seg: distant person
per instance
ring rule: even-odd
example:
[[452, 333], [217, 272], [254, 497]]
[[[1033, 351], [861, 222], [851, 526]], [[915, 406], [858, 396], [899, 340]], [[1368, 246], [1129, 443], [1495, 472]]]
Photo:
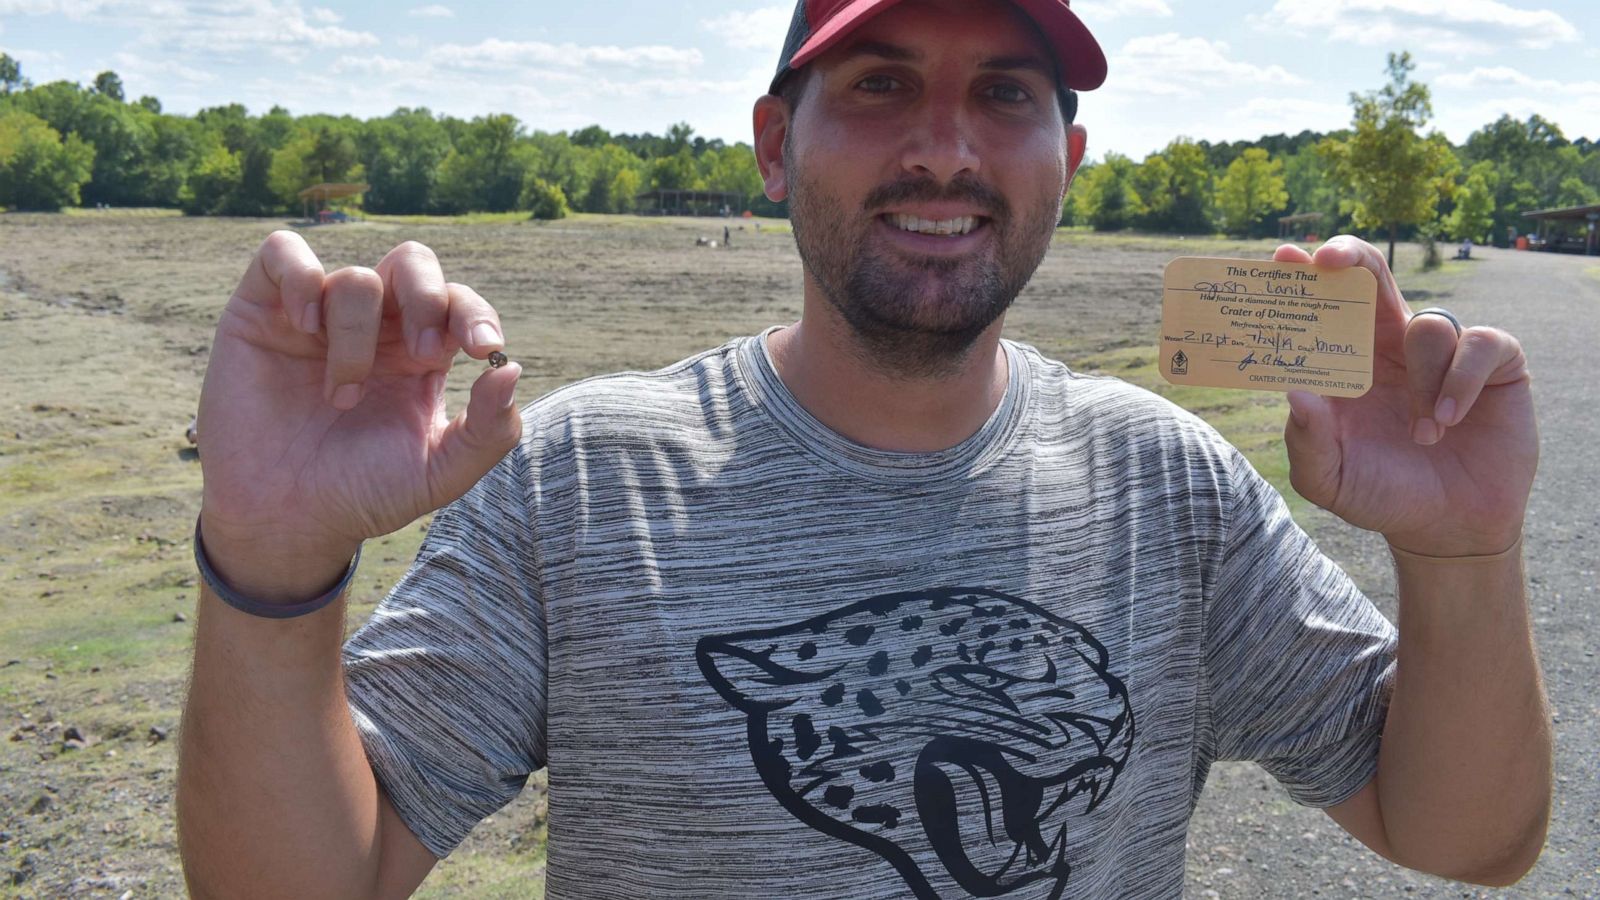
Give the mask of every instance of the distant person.
[[1469, 238], [1465, 238], [1462, 242], [1458, 250], [1458, 258], [1463, 260], [1470, 259], [1473, 247], [1473, 241]]
[[[1101, 48], [1063, 1], [800, 0], [771, 92], [755, 101], [755, 148], [768, 199], [789, 202], [804, 275], [802, 317], [653, 372], [585, 379], [517, 409], [515, 362], [479, 371], [464, 415], [446, 422], [439, 385], [459, 349], [480, 360], [506, 349], [495, 310], [417, 242], [395, 247], [375, 268], [325, 271], [302, 239], [285, 231], [266, 240], [223, 313], [201, 400], [204, 490], [195, 546], [204, 574], [177, 801], [185, 870], [195, 897], [401, 897], [547, 764], [550, 784], [548, 898], [1178, 897], [1183, 891], [1186, 825], [1214, 760], [1251, 758], [1382, 856], [1447, 877], [1503, 886], [1519, 879], [1540, 853], [1551, 796], [1551, 744], [1523, 581], [1520, 541], [1538, 445], [1525, 357], [1510, 334], [1409, 311], [1375, 247], [1341, 236], [1311, 254], [1285, 245], [1275, 259], [1369, 269], [1380, 281], [1375, 388], [1358, 400], [1291, 394], [1285, 434], [1293, 484], [1305, 497], [1389, 541], [1398, 575], [1399, 632], [1293, 522], [1280, 496], [1207, 424], [1161, 399], [1111, 378], [1084, 375], [1000, 334], [1006, 312], [1044, 257], [1086, 140], [1073, 93], [1098, 88], [1106, 73]], [[438, 509], [415, 565], [341, 651], [344, 605], [361, 544]]]
[[731, 231], [729, 227], [725, 225], [724, 227], [723, 244], [725, 248], [731, 246]]

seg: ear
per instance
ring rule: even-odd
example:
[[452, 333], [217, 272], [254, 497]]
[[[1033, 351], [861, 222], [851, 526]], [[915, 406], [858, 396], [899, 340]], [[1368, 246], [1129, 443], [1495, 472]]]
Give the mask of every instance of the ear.
[[780, 202], [788, 196], [787, 174], [784, 166], [783, 147], [790, 121], [790, 111], [783, 99], [768, 93], [757, 100], [754, 109], [755, 153], [760, 173], [764, 183], [764, 194], [773, 202]]
[[1085, 127], [1079, 124], [1070, 125], [1067, 138], [1068, 148], [1068, 170], [1067, 185], [1070, 186], [1085, 156], [1087, 143], [1087, 133]]

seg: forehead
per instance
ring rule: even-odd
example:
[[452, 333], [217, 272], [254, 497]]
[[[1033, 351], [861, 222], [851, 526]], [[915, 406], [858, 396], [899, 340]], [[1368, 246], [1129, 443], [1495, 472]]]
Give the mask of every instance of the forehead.
[[1032, 20], [1013, 4], [1004, 0], [904, 0], [861, 25], [820, 60], [843, 58], [864, 45], [897, 47], [921, 57], [962, 56], [978, 61], [1001, 57], [1018, 58], [1036, 58], [1054, 69], [1055, 63], [1051, 50]]

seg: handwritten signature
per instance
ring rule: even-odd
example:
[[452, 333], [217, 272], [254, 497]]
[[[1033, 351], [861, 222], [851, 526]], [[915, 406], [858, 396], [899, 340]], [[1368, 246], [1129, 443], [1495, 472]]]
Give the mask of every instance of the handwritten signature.
[[1236, 294], [1246, 292], [1247, 285], [1236, 281], [1229, 281], [1220, 283], [1206, 282], [1197, 282], [1193, 289], [1204, 293], [1219, 294]]
[[1237, 370], [1243, 372], [1252, 366], [1262, 364], [1287, 368], [1302, 368], [1306, 366], [1306, 354], [1301, 354], [1289, 359], [1275, 353], [1269, 353], [1262, 359], [1256, 359], [1256, 353], [1252, 352], [1239, 361]]

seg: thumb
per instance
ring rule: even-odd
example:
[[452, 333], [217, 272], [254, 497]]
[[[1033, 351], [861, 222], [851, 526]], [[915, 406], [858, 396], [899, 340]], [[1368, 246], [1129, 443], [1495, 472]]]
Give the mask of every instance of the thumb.
[[1292, 487], [1304, 498], [1324, 508], [1331, 506], [1338, 493], [1342, 468], [1342, 455], [1332, 403], [1329, 399], [1303, 391], [1290, 391], [1287, 396], [1291, 412], [1284, 431]]
[[515, 400], [515, 387], [522, 371], [519, 364], [511, 362], [502, 367], [486, 370], [472, 385], [468, 408], [444, 429], [430, 453], [429, 466], [430, 508], [439, 508], [463, 496], [518, 443], [522, 432], [522, 419]]

